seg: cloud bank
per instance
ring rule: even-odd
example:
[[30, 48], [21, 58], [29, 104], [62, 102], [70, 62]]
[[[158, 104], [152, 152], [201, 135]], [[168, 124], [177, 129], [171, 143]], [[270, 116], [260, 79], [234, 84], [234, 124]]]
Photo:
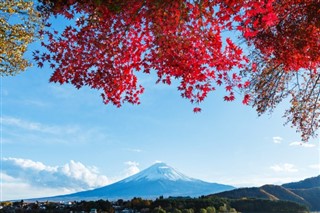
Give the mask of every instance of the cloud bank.
[[140, 163], [132, 161], [128, 161], [124, 163], [129, 167], [126, 169], [126, 173], [125, 176], [128, 177], [137, 173], [140, 172], [140, 169], [138, 168], [139, 164]]
[[49, 166], [44, 164], [40, 162], [33, 161], [29, 159], [13, 158], [2, 158], [2, 172], [8, 176], [13, 177], [16, 179], [20, 179], [27, 183], [31, 185], [35, 185], [40, 187], [59, 188], [65, 188], [73, 190], [80, 190], [94, 188], [106, 185], [111, 182], [106, 176], [99, 174], [98, 169], [94, 167], [86, 166], [80, 162], [77, 162], [72, 160], [64, 165], [60, 166]]
[[105, 129], [94, 127], [87, 127], [87, 128], [75, 125], [60, 125], [48, 124], [21, 119], [16, 117], [6, 116], [2, 116], [1, 118], [3, 129], [3, 139], [8, 143], [27, 143], [34, 142], [32, 143], [63, 144], [72, 144], [87, 143], [92, 141], [94, 137], [96, 142], [104, 142], [102, 143], [110, 142], [110, 135], [106, 133]]
[[80, 162], [77, 162], [72, 160], [64, 165], [54, 166], [45, 165], [44, 163], [31, 160], [30, 159], [14, 158], [1, 158], [2, 169], [1, 173], [2, 185], [2, 189], [0, 197], [1, 200], [21, 199], [41, 197], [49, 196], [72, 193], [75, 192], [104, 186], [111, 183], [109, 179], [104, 175], [100, 174], [97, 168], [90, 166], [86, 166]]
[[63, 165], [57, 165], [53, 166], [29, 159], [8, 157], [1, 159], [2, 169], [1, 173], [2, 189], [0, 193], [0, 200], [12, 200], [32, 198], [43, 197], [72, 193], [100, 187], [110, 184], [125, 177], [130, 176], [141, 171], [138, 167], [139, 163], [138, 162], [130, 161], [125, 162], [126, 167], [122, 174], [122, 176], [117, 178], [112, 177], [110, 178], [101, 174], [97, 168], [93, 166], [87, 166], [82, 163], [73, 160]]
[[309, 165], [309, 168], [319, 170], [320, 172], [320, 163], [318, 164]]
[[277, 144], [278, 144], [282, 143], [283, 139], [282, 137], [276, 136], [274, 137], [273, 138], [273, 142]]
[[276, 172], [290, 172], [290, 173], [294, 172], [298, 172], [298, 170], [293, 164], [285, 163], [283, 164], [277, 164], [270, 167], [270, 169], [271, 169]]
[[291, 143], [288, 145], [293, 146], [299, 146], [307, 148], [311, 148], [317, 146], [314, 144], [303, 142], [296, 141]]

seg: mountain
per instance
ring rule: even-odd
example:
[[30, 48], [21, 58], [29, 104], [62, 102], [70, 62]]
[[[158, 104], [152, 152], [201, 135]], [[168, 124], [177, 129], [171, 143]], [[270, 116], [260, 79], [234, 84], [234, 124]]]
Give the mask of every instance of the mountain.
[[284, 184], [282, 186], [289, 189], [307, 189], [320, 187], [320, 174], [319, 176], [310, 178], [308, 178], [304, 180], [297, 182], [295, 182]]
[[37, 199], [38, 201], [43, 200], [57, 201], [84, 200], [91, 200], [106, 199], [110, 200], [125, 199], [130, 199], [134, 197], [150, 198], [150, 199], [162, 196], [166, 197], [171, 196], [186, 196], [195, 197], [234, 189], [234, 187], [232, 186], [215, 183], [206, 182], [186, 176], [168, 165], [164, 163], [156, 163], [150, 167], [134, 175], [113, 184], [92, 190], [70, 194], [46, 198]]
[[282, 186], [289, 189], [294, 193], [302, 197], [306, 200], [308, 201], [310, 207], [315, 210], [320, 210], [320, 174], [319, 176], [310, 178], [297, 182], [290, 183], [284, 184]]
[[319, 182], [320, 180], [320, 176], [309, 178], [298, 182], [283, 184], [282, 186], [274, 185], [265, 185], [260, 187], [242, 188], [232, 190], [224, 192], [213, 194], [216, 196], [228, 198], [233, 199], [246, 199], [248, 198], [263, 199], [275, 201], [281, 200], [282, 201], [290, 201], [298, 203], [309, 207], [310, 210], [319, 211], [320, 209], [320, 186]]
[[292, 201], [306, 205], [308, 204], [303, 198], [299, 196], [287, 189], [281, 186], [273, 185], [265, 185], [261, 187], [242, 188], [220, 193], [214, 194], [220, 197], [223, 197], [233, 199], [253, 198], [260, 199], [265, 199], [277, 201], [278, 200], [285, 200]]

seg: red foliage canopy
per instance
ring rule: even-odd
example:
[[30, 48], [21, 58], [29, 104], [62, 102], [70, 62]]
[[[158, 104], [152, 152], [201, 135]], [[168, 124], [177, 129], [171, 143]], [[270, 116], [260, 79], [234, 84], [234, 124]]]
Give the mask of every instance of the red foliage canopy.
[[[318, 0], [213, 0], [103, 0], [70, 0], [66, 1], [58, 0], [42, 0], [42, 10], [51, 14], [62, 15], [69, 19], [74, 19], [76, 26], [67, 26], [61, 34], [55, 31], [46, 30], [42, 33], [48, 36], [48, 42], [41, 43], [49, 51], [45, 53], [35, 52], [35, 58], [41, 67], [45, 61], [55, 70], [50, 80], [54, 82], [65, 83], [70, 83], [79, 88], [85, 85], [102, 91], [102, 96], [105, 103], [112, 103], [119, 107], [124, 102], [139, 104], [139, 95], [145, 90], [138, 84], [136, 73], [141, 72], [147, 73], [156, 72], [158, 77], [158, 81], [169, 85], [173, 79], [178, 79], [180, 83], [178, 87], [183, 97], [188, 99], [193, 103], [198, 103], [204, 100], [209, 92], [215, 90], [216, 85], [224, 85], [227, 93], [223, 100], [231, 101], [235, 99], [234, 93], [235, 87], [245, 91], [243, 103], [247, 104], [252, 100], [259, 113], [264, 112], [259, 101], [269, 98], [267, 96], [257, 97], [267, 90], [259, 83], [263, 82], [268, 74], [267, 70], [276, 70], [280, 67], [286, 73], [296, 73], [301, 69], [311, 71], [314, 75], [318, 75], [319, 61], [319, 12], [320, 4]], [[238, 43], [240, 36], [253, 50], [246, 55]], [[235, 34], [228, 37], [222, 34], [228, 30]], [[274, 105], [262, 101], [267, 107], [272, 108]], [[193, 112], [200, 112], [200, 108], [196, 107]], [[252, 75], [249, 79], [242, 77]], [[279, 92], [277, 87], [274, 92]]]

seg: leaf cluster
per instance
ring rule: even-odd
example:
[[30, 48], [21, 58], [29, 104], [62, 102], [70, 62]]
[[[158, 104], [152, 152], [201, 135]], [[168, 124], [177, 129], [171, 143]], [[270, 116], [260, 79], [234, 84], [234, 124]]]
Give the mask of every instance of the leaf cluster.
[[32, 1], [16, 0], [10, 1], [1, 1], [0, 4], [0, 71], [0, 76], [14, 75], [24, 70], [31, 65], [29, 61], [23, 57], [26, 51], [29, 44], [34, 41], [35, 37], [37, 37], [37, 32], [41, 27], [42, 23], [42, 19], [39, 12], [34, 8], [34, 4]]
[[[38, 8], [46, 18], [52, 15], [61, 15], [68, 19], [74, 20], [74, 26], [68, 26], [61, 32], [48, 29], [43, 32], [47, 39], [42, 45], [48, 51], [44, 52], [35, 52], [34, 57], [40, 67], [47, 62], [54, 71], [50, 81], [62, 84], [71, 83], [78, 89], [85, 86], [101, 91], [101, 95], [105, 104], [111, 103], [119, 107], [124, 103], [139, 104], [144, 88], [138, 81], [137, 73], [142, 72], [146, 74], [153, 73], [157, 76], [156, 82], [170, 85], [173, 81], [178, 83], [177, 88], [182, 97], [197, 105], [219, 86], [225, 87], [224, 101], [232, 101], [236, 99], [236, 92], [241, 91], [243, 96], [242, 103], [253, 106], [260, 115], [266, 112], [271, 112], [282, 100], [289, 100], [291, 106], [284, 114], [288, 122], [300, 132], [303, 140], [307, 141], [315, 135], [320, 123], [319, 100], [320, 22], [319, 15], [320, 4], [318, 0], [290, 0], [286, 1], [268, 0], [254, 0], [250, 1], [240, 0], [179, 0], [175, 1], [163, 0], [67, 0], [39, 0], [42, 4]], [[225, 31], [234, 33], [240, 36], [226, 36]], [[193, 112], [200, 112], [201, 108], [196, 106]]]

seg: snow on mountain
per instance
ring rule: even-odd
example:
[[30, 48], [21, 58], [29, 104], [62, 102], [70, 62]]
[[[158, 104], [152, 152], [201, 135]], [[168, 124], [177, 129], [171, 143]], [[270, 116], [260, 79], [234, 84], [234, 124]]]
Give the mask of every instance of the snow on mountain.
[[165, 163], [156, 163], [150, 167], [132, 176], [110, 185], [95, 189], [71, 194], [45, 198], [41, 198], [33, 199], [39, 201], [43, 200], [56, 201], [92, 200], [105, 199], [111, 200], [124, 199], [131, 199], [134, 197], [138, 197], [150, 199], [154, 199], [160, 196], [168, 197], [171, 196], [184, 196], [197, 197], [203, 195], [207, 195], [234, 189], [233, 186], [207, 182], [189, 177], [179, 172]]
[[156, 163], [150, 167], [136, 174], [121, 181], [122, 182], [138, 181], [145, 180], [151, 181], [164, 179], [174, 181], [182, 180], [185, 181], [192, 181], [196, 179], [194, 179], [189, 177], [176, 170], [170, 166], [164, 163]]

